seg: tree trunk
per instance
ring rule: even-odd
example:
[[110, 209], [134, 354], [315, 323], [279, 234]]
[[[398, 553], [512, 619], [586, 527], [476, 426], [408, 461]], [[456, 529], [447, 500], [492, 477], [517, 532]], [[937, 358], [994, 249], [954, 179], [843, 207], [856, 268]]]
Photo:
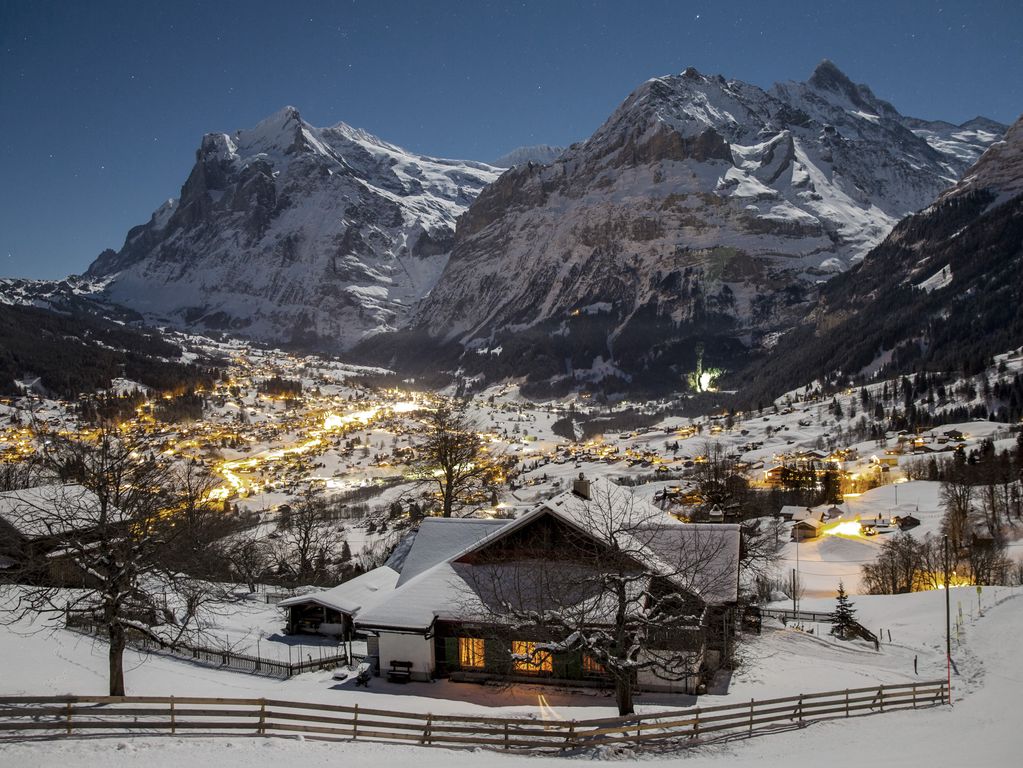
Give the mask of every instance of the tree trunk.
[[619, 676], [616, 681], [616, 701], [620, 716], [630, 715], [634, 713], [633, 695], [633, 680], [631, 675], [627, 673], [623, 676]]
[[126, 644], [124, 628], [119, 624], [112, 624], [108, 626], [109, 647], [109, 696], [125, 696], [123, 662], [123, 654]]

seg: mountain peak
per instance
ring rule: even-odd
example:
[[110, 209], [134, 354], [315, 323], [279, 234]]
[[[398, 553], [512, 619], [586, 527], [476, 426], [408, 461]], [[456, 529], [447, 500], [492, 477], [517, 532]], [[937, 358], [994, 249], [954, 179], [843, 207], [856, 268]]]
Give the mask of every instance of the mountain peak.
[[531, 162], [543, 165], [549, 164], [564, 152], [565, 148], [560, 146], [553, 146], [545, 144], [519, 147], [493, 161], [493, 165], [500, 168], [509, 168]]
[[984, 190], [996, 195], [996, 202], [1003, 202], [1023, 194], [1023, 115], [1005, 132], [1002, 139], [992, 144], [971, 168], [966, 171], [959, 183], [944, 194], [941, 199], [946, 199], [976, 190]]
[[288, 105], [260, 121], [255, 127], [237, 132], [237, 144], [263, 151], [274, 149], [289, 153], [305, 148], [304, 131], [308, 127], [302, 119], [298, 108]]
[[850, 89], [856, 89], [855, 85], [848, 76], [843, 73], [830, 59], [825, 58], [817, 65], [808, 81], [810, 85], [818, 89], [846, 91]]

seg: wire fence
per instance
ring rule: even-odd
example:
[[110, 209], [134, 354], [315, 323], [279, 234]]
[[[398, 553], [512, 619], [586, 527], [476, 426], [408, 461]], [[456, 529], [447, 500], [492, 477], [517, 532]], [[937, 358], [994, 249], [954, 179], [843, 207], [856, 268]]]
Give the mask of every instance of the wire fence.
[[266, 699], [161, 697], [20, 696], [0, 697], [0, 733], [15, 741], [35, 735], [71, 735], [91, 732], [156, 734], [202, 732], [212, 735], [269, 735], [302, 734], [309, 738], [342, 739], [413, 743], [420, 745], [529, 751], [567, 751], [612, 744], [690, 746], [718, 738], [802, 727], [813, 721], [935, 706], [948, 702], [945, 680], [885, 685], [739, 703], [588, 720], [541, 720], [401, 712], [351, 706]]

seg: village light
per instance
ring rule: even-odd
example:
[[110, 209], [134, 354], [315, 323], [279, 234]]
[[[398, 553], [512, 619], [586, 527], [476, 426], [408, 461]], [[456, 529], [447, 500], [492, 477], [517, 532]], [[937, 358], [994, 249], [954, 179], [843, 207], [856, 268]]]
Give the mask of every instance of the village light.
[[842, 521], [823, 528], [823, 533], [830, 535], [838, 535], [858, 537], [862, 535], [861, 523], [858, 521]]

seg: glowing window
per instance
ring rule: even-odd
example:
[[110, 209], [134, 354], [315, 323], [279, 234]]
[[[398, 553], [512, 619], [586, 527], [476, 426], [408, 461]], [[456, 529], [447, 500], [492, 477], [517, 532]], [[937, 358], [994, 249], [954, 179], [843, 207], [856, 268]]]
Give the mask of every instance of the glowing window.
[[459, 660], [461, 668], [483, 668], [485, 665], [485, 644], [483, 638], [470, 638], [458, 637], [459, 655]]
[[583, 670], [584, 674], [593, 675], [602, 675], [606, 672], [605, 667], [589, 654], [586, 652], [583, 656]]
[[514, 660], [514, 667], [516, 671], [532, 673], [547, 672], [553, 672], [553, 659], [550, 652], [536, 649], [536, 643], [531, 641], [520, 641], [514, 640], [512, 644], [512, 652]]

